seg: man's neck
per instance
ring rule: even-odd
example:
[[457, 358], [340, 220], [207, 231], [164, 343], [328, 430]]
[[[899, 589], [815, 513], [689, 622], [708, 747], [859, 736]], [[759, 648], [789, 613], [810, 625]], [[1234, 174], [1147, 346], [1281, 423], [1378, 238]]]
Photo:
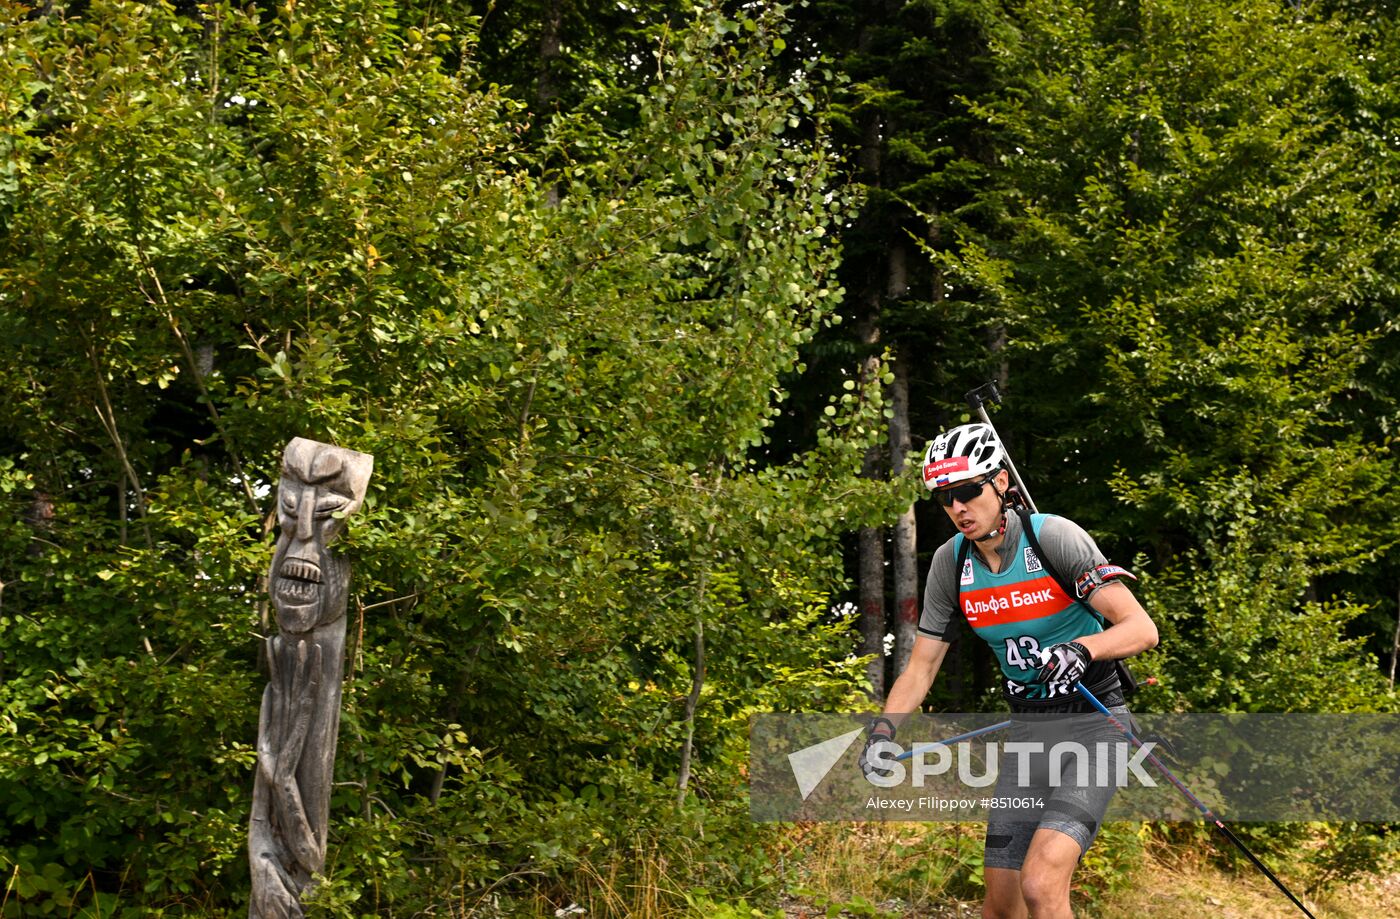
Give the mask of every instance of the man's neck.
[[975, 541], [974, 546], [987, 566], [994, 572], [998, 571], [1000, 567], [1000, 561], [999, 550], [1005, 541], [1006, 535], [1003, 516], [1002, 525], [999, 525], [1000, 532], [996, 532], [992, 537], [981, 541]]

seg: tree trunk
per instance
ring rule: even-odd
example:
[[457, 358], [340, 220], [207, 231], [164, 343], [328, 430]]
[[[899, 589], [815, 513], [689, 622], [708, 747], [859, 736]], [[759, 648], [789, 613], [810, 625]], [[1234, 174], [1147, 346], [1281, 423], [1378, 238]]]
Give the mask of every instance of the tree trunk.
[[[896, 678], [905, 670], [913, 648], [919, 612], [916, 552], [917, 532], [914, 507], [912, 503], [901, 514], [894, 525], [892, 550], [894, 579], [895, 639], [893, 673]], [[909, 391], [909, 356], [906, 348], [897, 345], [893, 354], [893, 382], [891, 392], [892, 415], [889, 425], [892, 476], [897, 480], [904, 476], [907, 458], [912, 448]], [[896, 241], [889, 250], [886, 296], [893, 301], [904, 297], [908, 290], [907, 247]]]
[[[685, 737], [681, 751], [678, 778], [677, 808], [684, 804], [691, 775], [694, 750], [695, 719], [705, 678], [706, 662], [703, 624], [707, 600], [708, 567], [701, 567], [697, 580], [694, 599], [695, 619], [694, 653], [691, 689], [686, 700], [684, 720]], [[712, 545], [714, 526], [712, 522], [708, 527], [705, 545], [707, 551]]]
[[[703, 626], [703, 618], [697, 618], [694, 643], [694, 657], [691, 690], [686, 700], [684, 723], [686, 732], [681, 754], [678, 781], [677, 806], [683, 805], [686, 797], [691, 774], [694, 745], [695, 716], [705, 677], [705, 652]], [[702, 586], [704, 575], [702, 571]]]
[[[556, 72], [562, 49], [561, 38], [564, 0], [548, 0], [544, 10], [541, 39], [539, 47], [538, 76], [536, 91], [536, 100], [539, 118], [544, 119], [557, 107], [558, 89]], [[546, 206], [552, 208], [559, 206], [560, 188], [558, 182], [550, 184], [546, 191]]]
[[884, 578], [883, 527], [862, 528], [859, 534], [860, 556], [860, 613], [863, 655], [872, 655], [868, 668], [872, 699], [881, 703], [886, 696], [885, 681], [884, 637], [886, 631], [886, 622], [884, 602]]
[[[859, 531], [859, 553], [860, 611], [863, 655], [873, 655], [868, 667], [872, 698], [881, 703], [886, 695], [885, 681], [884, 637], [886, 632], [884, 527], [865, 527]], [[872, 352], [861, 362], [860, 381], [863, 386], [879, 372], [879, 356], [873, 352], [879, 340], [878, 299], [872, 296], [863, 304], [866, 310], [859, 329], [860, 342]], [[863, 476], [874, 479], [881, 476], [883, 465], [879, 445], [867, 449], [862, 469]]]
[[[866, 527], [859, 532], [860, 561], [859, 565], [862, 654], [872, 656], [868, 668], [872, 697], [877, 702], [882, 702], [886, 696], [885, 678], [884, 639], [886, 631], [884, 527]], [[865, 386], [879, 373], [880, 308], [885, 278], [873, 272], [862, 280], [858, 300], [860, 310], [856, 330], [858, 341], [864, 355], [860, 366], [859, 383]], [[871, 188], [881, 184], [884, 122], [883, 112], [871, 106], [862, 113], [862, 140], [857, 159], [862, 181]], [[864, 459], [862, 474], [869, 478], [879, 478], [884, 467], [879, 446], [871, 446]], [[870, 44], [871, 26], [862, 28], [861, 46]], [[867, 232], [876, 232], [875, 228], [867, 226]]]
[[[884, 637], [886, 633], [884, 527], [865, 527], [859, 531], [859, 565], [862, 654], [872, 656], [868, 668], [872, 699], [882, 703], [886, 694]], [[879, 340], [878, 301], [872, 298], [866, 302], [867, 313], [860, 331], [861, 342], [872, 350]], [[871, 479], [880, 477], [882, 471], [881, 450], [877, 445], [868, 448], [861, 473]], [[863, 360], [860, 370], [860, 381], [863, 385], [879, 372], [879, 357], [872, 353]]]
[[[893, 561], [896, 619], [894, 673], [896, 679], [906, 667], [913, 649], [919, 612], [916, 552], [917, 533], [914, 507], [911, 503], [900, 515], [895, 524], [892, 551]], [[890, 423], [891, 470], [895, 479], [905, 476], [906, 459], [911, 449], [911, 435], [909, 421], [908, 360], [902, 351], [896, 353], [892, 391], [893, 416]]]
[[1398, 604], [1396, 628], [1394, 634], [1389, 676], [1390, 689], [1394, 690], [1397, 672], [1397, 660], [1400, 659], [1400, 595], [1396, 595]]
[[542, 116], [558, 97], [555, 69], [561, 56], [561, 41], [563, 6], [565, 0], [548, 0], [543, 11], [542, 31], [539, 48], [538, 75], [536, 93], [536, 101]]

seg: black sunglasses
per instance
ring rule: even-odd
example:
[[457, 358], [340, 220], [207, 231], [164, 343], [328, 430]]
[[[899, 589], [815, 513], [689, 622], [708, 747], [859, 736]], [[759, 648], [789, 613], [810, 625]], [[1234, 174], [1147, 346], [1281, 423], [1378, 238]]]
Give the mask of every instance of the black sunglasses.
[[944, 507], [951, 507], [955, 500], [966, 504], [979, 497], [983, 492], [986, 484], [992, 481], [997, 473], [993, 472], [980, 480], [950, 488], [935, 490], [934, 494], [937, 501]]

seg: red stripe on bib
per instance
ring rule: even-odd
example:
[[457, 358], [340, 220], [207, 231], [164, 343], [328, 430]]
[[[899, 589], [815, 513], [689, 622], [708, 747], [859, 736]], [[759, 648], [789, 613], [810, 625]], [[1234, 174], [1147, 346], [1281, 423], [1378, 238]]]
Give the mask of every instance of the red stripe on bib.
[[974, 628], [1026, 621], [1056, 614], [1066, 608], [1072, 602], [1051, 577], [1045, 576], [1038, 579], [973, 591], [963, 591], [960, 596], [963, 611], [969, 624]]

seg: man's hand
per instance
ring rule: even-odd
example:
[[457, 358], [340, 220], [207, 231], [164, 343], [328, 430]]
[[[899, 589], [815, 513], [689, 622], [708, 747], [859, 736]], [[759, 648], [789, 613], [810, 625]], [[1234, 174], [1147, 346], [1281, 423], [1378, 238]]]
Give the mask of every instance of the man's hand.
[[1034, 679], [1038, 682], [1049, 684], [1072, 684], [1081, 680], [1093, 658], [1085, 647], [1077, 642], [1071, 641], [1050, 646], [1040, 652], [1040, 667]]
[[872, 760], [871, 755], [872, 748], [877, 744], [893, 741], [895, 729], [894, 724], [884, 717], [878, 717], [870, 724], [870, 730], [859, 758], [859, 765], [864, 776], [868, 779], [873, 775], [885, 778], [893, 775], [893, 770], [879, 766]]

